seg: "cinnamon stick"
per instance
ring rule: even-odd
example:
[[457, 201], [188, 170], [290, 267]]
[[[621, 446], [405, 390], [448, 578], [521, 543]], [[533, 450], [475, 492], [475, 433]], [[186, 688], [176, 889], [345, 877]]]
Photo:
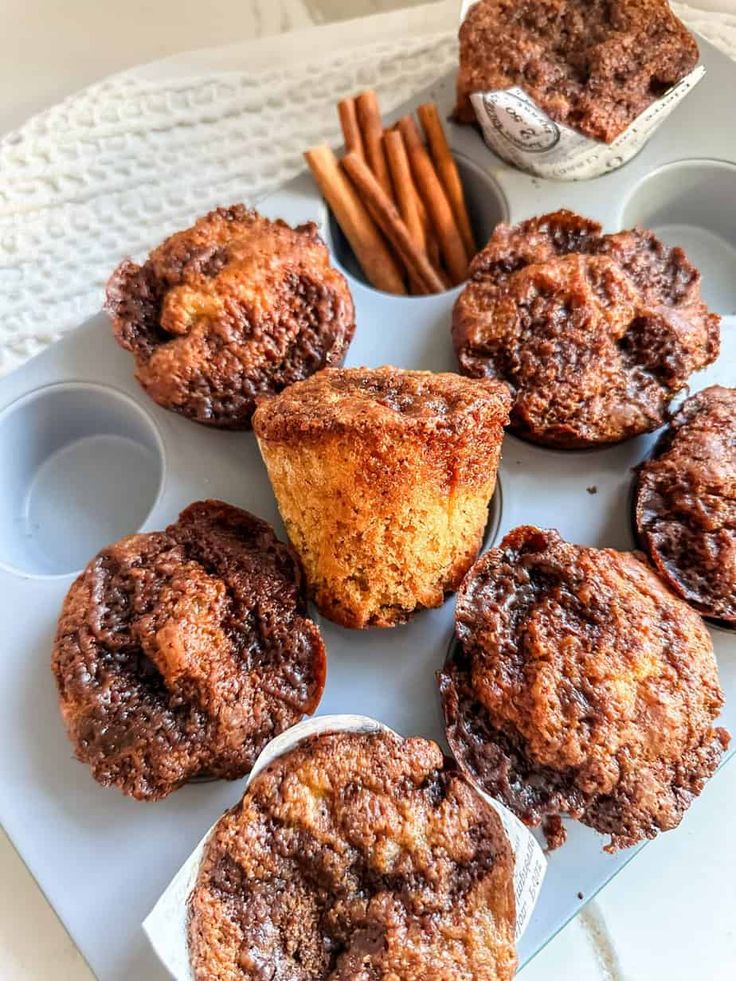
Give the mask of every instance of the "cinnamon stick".
[[[352, 248], [368, 280], [378, 289], [397, 294], [405, 294], [406, 290], [401, 271], [386, 245], [377, 227], [350, 183], [341, 170], [334, 152], [327, 146], [318, 146], [307, 151], [304, 155], [307, 163], [326, 201]], [[358, 154], [352, 153], [354, 157], [359, 160]]]
[[365, 158], [365, 150], [362, 136], [357, 117], [355, 98], [347, 98], [338, 102], [338, 111], [345, 144], [346, 152], [356, 152], [360, 157]]
[[383, 128], [377, 94], [372, 90], [366, 90], [358, 95], [355, 100], [357, 117], [362, 136], [366, 162], [388, 197], [393, 201], [393, 189], [389, 172], [383, 144]]
[[[422, 224], [426, 246], [425, 250], [434, 267], [439, 268], [439, 251], [436, 240], [432, 232], [430, 219], [423, 201], [417, 190], [411, 171], [409, 166], [409, 176], [418, 214]], [[398, 121], [384, 132], [384, 143], [387, 133], [396, 133], [400, 136], [403, 146], [403, 136], [400, 131]], [[392, 180], [397, 181], [390, 165]], [[406, 149], [404, 144], [404, 153]]]
[[361, 197], [366, 202], [384, 234], [399, 255], [411, 275], [428, 294], [443, 291], [443, 283], [423, 252], [417, 248], [405, 223], [402, 219], [393, 202], [387, 195], [365, 162], [356, 153], [348, 153], [343, 160], [343, 166]]
[[463, 187], [453, 155], [448, 142], [436, 103], [426, 103], [419, 106], [417, 111], [434, 164], [451, 205], [456, 222], [466, 250], [468, 260], [472, 259], [476, 251], [476, 245], [468, 214]]
[[[438, 243], [435, 235], [433, 231], [430, 219], [423, 201], [414, 184], [414, 188], [416, 195], [419, 214], [425, 231], [426, 251], [429, 259], [433, 266], [439, 271], [441, 276], [444, 276], [440, 269], [440, 255]], [[449, 287], [449, 280], [447, 284]]]
[[407, 226], [418, 249], [426, 254], [429, 261], [443, 282], [445, 288], [449, 288], [449, 283], [439, 266], [439, 249], [431, 229], [428, 215], [415, 186], [401, 133], [395, 128], [384, 133], [384, 141], [389, 168], [396, 193], [396, 203], [402, 218]]
[[384, 143], [388, 164], [396, 194], [396, 204], [417, 248], [426, 253], [426, 236], [419, 209], [419, 199], [415, 189], [408, 158], [401, 133], [391, 129], [384, 134]]
[[[416, 187], [413, 176], [410, 168], [409, 172], [417, 209], [422, 225], [424, 231], [425, 247], [428, 257], [435, 268], [439, 269], [439, 250], [436, 239], [433, 232], [430, 219], [423, 201]], [[397, 123], [391, 130], [400, 134]], [[405, 145], [403, 150], [407, 151]]]
[[467, 273], [468, 259], [463, 241], [455, 221], [452, 208], [429, 155], [422, 141], [416, 124], [412, 117], [404, 117], [399, 122], [399, 128], [403, 136], [416, 186], [428, 210], [452, 284], [456, 285], [464, 281]]

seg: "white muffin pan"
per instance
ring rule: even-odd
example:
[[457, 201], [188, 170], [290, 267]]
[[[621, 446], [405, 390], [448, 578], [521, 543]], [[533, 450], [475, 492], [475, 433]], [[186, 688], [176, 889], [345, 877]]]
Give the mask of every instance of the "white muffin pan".
[[[101, 314], [0, 382], [0, 607], [4, 643], [0, 660], [0, 820], [94, 971], [104, 981], [161, 979], [164, 975], [139, 924], [206, 829], [241, 793], [243, 781], [190, 784], [158, 804], [140, 804], [95, 784], [86, 767], [75, 761], [60, 718], [49, 658], [60, 604], [74, 577], [98, 549], [126, 533], [163, 528], [191, 501], [214, 496], [250, 510], [283, 530], [253, 435], [208, 430], [153, 405], [134, 381], [132, 358], [116, 346], [106, 317]], [[736, 83], [736, 66], [703, 42], [707, 76], [631, 163], [607, 176], [579, 184], [546, 182], [510, 169], [491, 155], [474, 129], [448, 127], [461, 165], [477, 230], [485, 237], [501, 217], [513, 221], [563, 206], [600, 220], [610, 232], [640, 220], [672, 244], [682, 244], [701, 268], [705, 298], [723, 315], [736, 315], [736, 104], [722, 97]], [[573, 542], [627, 549], [633, 546], [629, 509], [632, 468], [651, 450], [653, 435], [600, 451], [562, 452], [541, 449], [506, 436], [490, 544], [520, 522], [556, 528]], [[404, 735], [423, 735], [444, 741], [434, 672], [442, 665], [452, 637], [453, 598], [440, 609], [420, 613], [409, 625], [389, 631], [351, 632], [320, 619], [328, 652], [328, 681], [319, 712], [371, 715]], [[264, 213], [293, 222], [318, 220], [347, 272], [357, 308], [357, 330], [346, 363], [455, 370], [448, 322], [457, 290], [433, 297], [392, 297], [361, 283], [309, 177], [304, 176], [259, 204]], [[542, 895], [519, 949], [522, 962], [531, 957], [637, 850], [603, 854], [604, 837], [568, 821], [569, 842], [551, 856]], [[736, 732], [736, 633], [712, 627], [727, 702], [722, 722]], [[724, 320], [718, 363], [691, 380], [693, 390], [712, 383], [736, 384], [736, 321]], [[448, 76], [413, 102], [435, 98], [443, 111], [451, 109], [453, 80]]]

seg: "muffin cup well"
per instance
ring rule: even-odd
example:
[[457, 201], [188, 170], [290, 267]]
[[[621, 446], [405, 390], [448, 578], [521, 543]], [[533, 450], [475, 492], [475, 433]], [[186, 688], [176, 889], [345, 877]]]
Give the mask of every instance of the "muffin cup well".
[[[486, 171], [468, 158], [460, 154], [453, 154], [463, 187], [469, 217], [478, 251], [485, 245], [496, 226], [501, 222], [508, 220], [509, 212], [507, 201], [500, 187]], [[375, 289], [368, 281], [347, 239], [332, 213], [328, 210], [325, 237], [335, 260], [348, 276], [371, 289]], [[431, 301], [439, 294], [431, 294], [427, 296], [395, 295], [396, 303]]]
[[[176, 981], [192, 981], [187, 935], [189, 911], [188, 900], [196, 881], [205, 846], [214, 828], [213, 824], [176, 874], [143, 923], [143, 929], [159, 959]], [[498, 813], [515, 856], [514, 881], [517, 906], [516, 938], [517, 942], [526, 928], [538, 898], [546, 869], [546, 859], [536, 839], [512, 813], [489, 796], [474, 788]], [[278, 736], [268, 744], [257, 759], [244, 787], [244, 793], [253, 779], [274, 760], [295, 748], [300, 742], [314, 735], [331, 732], [375, 732], [384, 731], [397, 735], [391, 728], [367, 716], [341, 714], [324, 716], [303, 721]]]
[[145, 411], [124, 393], [93, 383], [68, 382], [41, 387], [10, 404], [0, 415], [0, 467], [4, 480], [4, 492], [0, 501], [0, 563], [18, 575], [44, 577], [72, 575], [83, 568], [91, 555], [110, 542], [139, 530], [154, 507], [164, 479], [163, 448], [158, 430]]
[[722, 160], [690, 158], [671, 162], [649, 173], [633, 187], [623, 205], [619, 223], [624, 229], [636, 225], [651, 229], [668, 245], [682, 247], [702, 276], [702, 293], [707, 304], [723, 315], [736, 314], [736, 279], [732, 273], [736, 264], [736, 164]]

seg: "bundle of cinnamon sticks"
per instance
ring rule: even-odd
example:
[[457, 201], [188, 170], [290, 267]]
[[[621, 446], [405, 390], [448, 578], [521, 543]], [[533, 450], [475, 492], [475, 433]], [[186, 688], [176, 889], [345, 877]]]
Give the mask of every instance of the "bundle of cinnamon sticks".
[[423, 104], [416, 110], [426, 138], [426, 146], [413, 116], [405, 116], [389, 129], [384, 129], [376, 93], [370, 89], [337, 104], [347, 152], [340, 161], [326, 144], [308, 150], [304, 156], [328, 205], [346, 237], [368, 281], [378, 289], [397, 294], [433, 294], [465, 281], [468, 265], [476, 250], [462, 184], [437, 107], [434, 103]]

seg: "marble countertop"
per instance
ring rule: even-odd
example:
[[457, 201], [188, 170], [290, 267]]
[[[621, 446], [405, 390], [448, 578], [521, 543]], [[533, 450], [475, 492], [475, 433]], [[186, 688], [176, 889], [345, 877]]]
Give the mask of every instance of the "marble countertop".
[[[678, 830], [652, 843], [521, 972], [525, 981], [625, 981], [680, 981], [730, 979], [736, 976], [736, 849], [729, 844], [731, 817], [736, 811], [736, 783], [732, 764], [716, 775]], [[193, 0], [159, 0], [155, 5], [141, 0], [102, 4], [95, 0], [4, 0], [0, 68], [0, 134], [32, 114], [97, 79], [120, 69], [185, 50], [277, 34], [313, 25], [410, 6], [409, 0], [218, 0], [203, 5]], [[7, 839], [0, 831], [0, 980], [87, 981], [92, 975]], [[736, 12], [736, 0], [701, 0], [690, 5]], [[448, 17], [456, 5], [447, 1]]]

